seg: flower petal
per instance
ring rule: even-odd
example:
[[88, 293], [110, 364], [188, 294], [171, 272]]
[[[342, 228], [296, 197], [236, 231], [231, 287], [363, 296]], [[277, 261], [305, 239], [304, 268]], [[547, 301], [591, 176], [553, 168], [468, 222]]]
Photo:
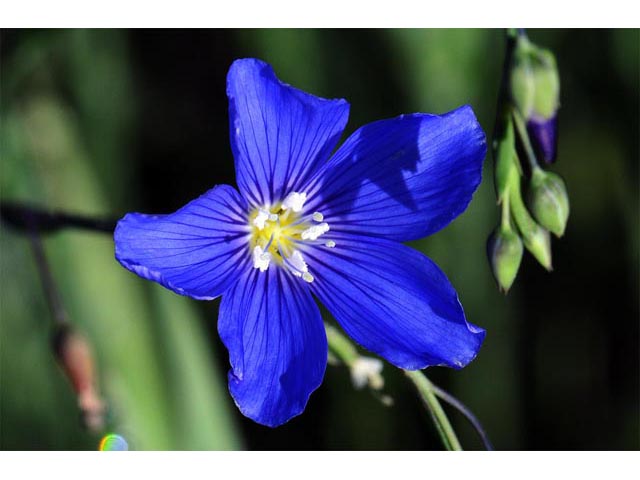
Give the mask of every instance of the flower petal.
[[428, 258], [415, 250], [395, 242], [372, 237], [346, 234], [333, 234], [332, 239], [337, 243], [333, 249], [309, 248], [305, 253], [310, 272], [315, 278], [311, 286], [313, 292], [328, 309], [344, 329], [355, 341], [399, 367], [414, 370], [436, 365], [462, 368], [475, 357], [485, 336], [484, 330], [468, 323], [454, 289], [442, 271]]
[[231, 370], [229, 374], [229, 389], [242, 414], [261, 424], [274, 427], [282, 424], [303, 411], [310, 395], [322, 382], [327, 360], [327, 340], [319, 310], [305, 283], [279, 268], [270, 268], [266, 273], [255, 269], [247, 275], [243, 275], [235, 286], [223, 296], [220, 308], [218, 326], [220, 336], [229, 351]]
[[229, 103], [231, 145], [235, 159], [237, 183], [244, 197], [256, 206], [274, 203], [283, 199], [286, 194], [297, 189], [326, 160], [337, 143], [348, 119], [349, 105], [345, 100], [326, 100], [301, 91], [281, 82], [275, 75], [270, 65], [257, 59], [241, 59], [233, 63], [227, 76], [227, 92]]
[[149, 215], [130, 213], [119, 221], [114, 234], [116, 259], [126, 268], [144, 278], [155, 281], [178, 294], [208, 300], [217, 297], [235, 282], [240, 272], [249, 268], [250, 258], [248, 239], [247, 205], [235, 189], [224, 184], [215, 187], [174, 213], [167, 215]]
[[466, 106], [441, 116], [422, 114], [406, 115], [369, 124], [356, 131], [339, 149], [331, 159], [305, 188], [309, 197], [317, 200], [308, 203], [309, 211], [320, 210], [333, 230], [370, 235], [401, 241], [418, 239], [440, 230], [465, 210], [481, 180], [482, 163], [486, 153], [485, 135], [470, 107]]

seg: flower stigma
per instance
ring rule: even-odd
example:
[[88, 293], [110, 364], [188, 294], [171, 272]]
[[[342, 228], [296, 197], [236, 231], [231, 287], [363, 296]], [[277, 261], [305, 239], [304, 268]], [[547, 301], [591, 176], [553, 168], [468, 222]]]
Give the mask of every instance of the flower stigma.
[[309, 283], [313, 282], [314, 278], [300, 250], [302, 245], [320, 245], [330, 248], [334, 248], [336, 244], [332, 239], [325, 242], [317, 239], [330, 230], [329, 224], [323, 221], [324, 215], [317, 211], [310, 215], [304, 215], [303, 208], [307, 198], [306, 193], [292, 192], [286, 196], [282, 202], [269, 206], [264, 206], [253, 211], [250, 217], [251, 238], [250, 243], [254, 268], [258, 269], [262, 272], [266, 271], [272, 263], [278, 266], [282, 266], [295, 276]]

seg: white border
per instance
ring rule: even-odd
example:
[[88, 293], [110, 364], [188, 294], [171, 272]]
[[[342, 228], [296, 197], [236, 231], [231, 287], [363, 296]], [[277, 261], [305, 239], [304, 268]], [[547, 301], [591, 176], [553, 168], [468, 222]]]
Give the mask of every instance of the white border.
[[171, 2], [164, 0], [149, 1], [111, 0], [102, 2], [73, 0], [0, 0], [0, 27], [251, 27], [371, 27], [378, 28], [401, 27], [535, 27], [640, 27], [640, 20], [630, 0], [609, 0], [605, 3], [585, 0], [579, 2], [552, 0], [456, 0], [452, 1], [432, 0], [312, 0], [183, 0]]
[[205, 478], [266, 480], [309, 479], [356, 479], [377, 480], [424, 478], [438, 480], [459, 478], [521, 480], [547, 478], [609, 478], [616, 479], [627, 478], [638, 470], [639, 452], [323, 452], [79, 452], [0, 452], [0, 478], [27, 478], [112, 480], [116, 478]]
[[159, 478], [184, 479], [188, 478], [269, 480], [306, 479], [310, 480], [343, 479], [385, 480], [422, 478], [444, 480], [459, 478], [521, 480], [546, 478], [555, 479], [577, 478], [582, 479], [619, 479], [634, 478], [633, 471], [637, 474], [640, 457], [637, 452], [367, 452], [122, 452], [0, 452], [0, 478], [25, 478], [113, 480], [135, 478]]

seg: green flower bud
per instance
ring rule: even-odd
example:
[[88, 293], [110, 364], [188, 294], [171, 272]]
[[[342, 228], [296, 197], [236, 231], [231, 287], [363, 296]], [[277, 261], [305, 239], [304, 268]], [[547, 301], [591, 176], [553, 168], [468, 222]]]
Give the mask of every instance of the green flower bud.
[[534, 47], [531, 56], [534, 90], [532, 110], [532, 114], [546, 120], [553, 118], [556, 114], [559, 107], [560, 81], [555, 59], [553, 54], [548, 50], [536, 47]]
[[548, 270], [552, 270], [552, 266], [551, 245], [549, 232], [543, 228], [534, 220], [524, 204], [521, 195], [519, 181], [513, 184], [514, 188], [510, 189], [510, 194], [509, 196], [511, 213], [523, 240], [524, 245], [534, 256], [543, 267]]
[[538, 225], [534, 223], [535, 227], [527, 232], [525, 235], [523, 232], [523, 241], [526, 248], [538, 261], [546, 270], [551, 271], [552, 267], [551, 242], [549, 232]]
[[497, 141], [494, 155], [495, 161], [495, 165], [494, 176], [496, 192], [499, 202], [501, 202], [506, 192], [512, 173], [516, 168], [517, 156], [515, 143], [513, 122], [510, 117], [506, 124], [502, 138]]
[[504, 293], [508, 292], [514, 281], [518, 271], [522, 259], [523, 251], [523, 245], [521, 240], [517, 233], [512, 230], [505, 229], [499, 226], [490, 236], [487, 243], [487, 254], [491, 267], [493, 275], [499, 287]]
[[535, 84], [533, 67], [530, 55], [529, 43], [526, 41], [518, 41], [514, 49], [510, 74], [510, 89], [511, 99], [513, 103], [518, 109], [524, 118], [528, 118], [531, 116], [535, 99]]
[[559, 175], [538, 168], [533, 172], [527, 199], [528, 206], [534, 217], [539, 224], [559, 237], [563, 235], [565, 230], [569, 214], [569, 200], [564, 182]]

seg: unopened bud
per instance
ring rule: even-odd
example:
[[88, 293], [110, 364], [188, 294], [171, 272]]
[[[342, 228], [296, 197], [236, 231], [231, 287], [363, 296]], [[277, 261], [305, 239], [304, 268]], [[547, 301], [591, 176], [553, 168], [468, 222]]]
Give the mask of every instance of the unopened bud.
[[534, 229], [528, 231], [526, 235], [523, 234], [523, 241], [525, 246], [546, 270], [551, 271], [552, 269], [552, 265], [551, 242], [549, 232], [540, 226], [536, 224]]
[[524, 118], [529, 118], [532, 112], [535, 99], [535, 87], [533, 69], [530, 55], [529, 42], [524, 40], [519, 40], [516, 44], [514, 48], [510, 73], [509, 83], [511, 99], [513, 103]]
[[557, 154], [557, 134], [558, 130], [557, 123], [557, 116], [555, 115], [548, 119], [542, 117], [535, 114], [527, 121], [527, 131], [537, 158], [542, 159], [546, 164], [550, 164], [555, 161]]
[[54, 332], [54, 349], [58, 361], [72, 385], [78, 400], [78, 406], [82, 412], [85, 425], [91, 430], [96, 431], [101, 429], [103, 425], [104, 404], [98, 392], [94, 362], [90, 346], [84, 336], [67, 326], [61, 326]]
[[517, 157], [515, 142], [513, 122], [509, 116], [502, 137], [498, 140], [495, 149], [495, 164], [494, 177], [497, 197], [500, 203], [507, 191], [507, 186], [513, 174], [516, 169]]
[[559, 107], [560, 83], [559, 76], [554, 55], [549, 50], [540, 48], [536, 46], [532, 46], [530, 55], [533, 75], [534, 88], [533, 113], [534, 114], [545, 119], [549, 119], [555, 116]]
[[487, 254], [491, 267], [493, 275], [500, 289], [506, 293], [512, 285], [519, 269], [523, 254], [523, 244], [518, 234], [513, 231], [498, 227], [490, 236], [487, 243]]
[[549, 50], [533, 47], [531, 56], [532, 60], [534, 85], [534, 99], [533, 106], [530, 116], [526, 117], [528, 133], [537, 155], [546, 163], [551, 163], [555, 161], [557, 153], [557, 114], [560, 102], [560, 79], [554, 56]]
[[555, 161], [557, 149], [557, 114], [560, 102], [560, 79], [554, 55], [548, 50], [537, 46], [525, 38], [519, 37], [514, 47], [510, 75], [510, 90], [512, 102], [517, 109], [527, 125], [527, 131], [536, 155], [547, 163]]
[[547, 172], [539, 168], [533, 172], [530, 186], [527, 198], [529, 208], [537, 222], [543, 227], [560, 237], [564, 234], [569, 214], [569, 200], [564, 182], [560, 176], [554, 173]]

